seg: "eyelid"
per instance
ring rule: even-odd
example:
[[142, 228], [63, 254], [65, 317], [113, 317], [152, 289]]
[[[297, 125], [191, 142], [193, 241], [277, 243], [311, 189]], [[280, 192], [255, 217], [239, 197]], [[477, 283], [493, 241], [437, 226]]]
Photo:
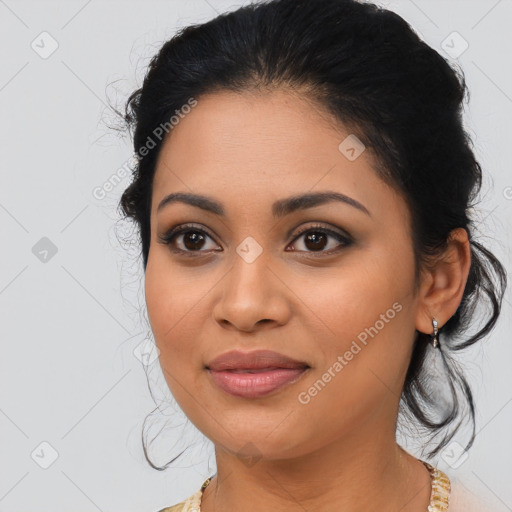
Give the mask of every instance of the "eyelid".
[[[340, 228], [333, 228], [324, 224], [316, 222], [312, 225], [308, 225], [306, 224], [304, 228], [299, 228], [292, 241], [294, 241], [300, 236], [306, 232], [317, 229], [330, 234], [339, 236], [347, 239], [348, 240], [352, 240], [352, 237], [346, 232]], [[291, 233], [293, 233], [293, 229]]]
[[165, 231], [164, 233], [158, 236], [158, 240], [162, 243], [169, 243], [168, 240], [181, 234], [188, 231], [198, 231], [203, 232], [215, 241], [216, 235], [207, 228], [201, 225], [193, 223], [184, 223], [182, 224], [178, 224]]

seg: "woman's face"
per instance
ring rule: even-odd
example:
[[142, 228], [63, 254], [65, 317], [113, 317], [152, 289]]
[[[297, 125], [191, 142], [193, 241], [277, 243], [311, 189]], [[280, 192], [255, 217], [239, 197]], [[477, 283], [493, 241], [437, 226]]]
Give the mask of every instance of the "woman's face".
[[[172, 130], [160, 153], [154, 181], [151, 216], [151, 242], [145, 278], [145, 290], [149, 319], [160, 354], [160, 361], [168, 386], [186, 415], [212, 442], [230, 452], [251, 451], [272, 460], [302, 455], [336, 442], [366, 442], [378, 427], [380, 434], [394, 436], [398, 403], [411, 352], [421, 307], [414, 293], [414, 266], [409, 213], [403, 198], [376, 176], [371, 150], [361, 151], [343, 125], [334, 126], [325, 113], [293, 94], [282, 90], [264, 94], [222, 92], [202, 97]], [[307, 370], [267, 370], [264, 375], [232, 372], [217, 374], [222, 381], [239, 383], [231, 392], [219, 386], [208, 366], [215, 357], [235, 349], [245, 353], [260, 349], [273, 351], [307, 364]], [[164, 197], [178, 193], [204, 196], [217, 206], [214, 212], [184, 202], [170, 201], [157, 210]], [[273, 205], [293, 197], [322, 193], [339, 194], [344, 200], [293, 202], [279, 208]], [[290, 377], [285, 385], [247, 387], [250, 378], [273, 382], [283, 375]], [[186, 231], [176, 235], [167, 246], [161, 240], [171, 228], [186, 225]]]

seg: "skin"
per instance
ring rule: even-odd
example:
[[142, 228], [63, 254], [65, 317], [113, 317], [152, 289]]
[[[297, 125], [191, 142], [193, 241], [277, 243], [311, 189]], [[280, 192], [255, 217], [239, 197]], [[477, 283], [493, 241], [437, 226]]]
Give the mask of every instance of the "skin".
[[[175, 126], [160, 151], [154, 182], [151, 216], [151, 242], [145, 278], [145, 292], [149, 319], [160, 354], [160, 363], [171, 392], [186, 415], [215, 445], [217, 474], [203, 494], [202, 512], [233, 510], [244, 512], [307, 510], [358, 512], [362, 510], [425, 512], [430, 500], [431, 478], [423, 464], [396, 443], [395, 434], [399, 400], [417, 331], [432, 334], [432, 317], [436, 317], [440, 329], [455, 312], [461, 300], [470, 265], [469, 243], [465, 229], [454, 230], [447, 250], [429, 270], [422, 271], [419, 289], [414, 293], [414, 266], [409, 211], [402, 196], [383, 182], [374, 171], [376, 162], [369, 148], [354, 161], [349, 161], [337, 147], [352, 132], [294, 91], [279, 89], [266, 92], [236, 94], [227, 90], [200, 97], [197, 106]], [[271, 349], [309, 364], [310, 368], [300, 379], [269, 396], [251, 400], [228, 395], [213, 384], [204, 365], [220, 354], [236, 348], [243, 350]], [[298, 393], [309, 390], [366, 327], [373, 326], [397, 302], [402, 309], [378, 331], [326, 386], [306, 404], [298, 402]], [[334, 190], [360, 202], [369, 210], [370, 216], [348, 204], [334, 202], [295, 212], [277, 221], [271, 214], [271, 203], [295, 194]], [[185, 203], [171, 203], [157, 213], [159, 201], [172, 192], [204, 194], [224, 204], [225, 219]], [[345, 246], [330, 234], [320, 246], [312, 245], [298, 229], [317, 224], [352, 237], [353, 243]], [[170, 246], [158, 241], [172, 227], [186, 223], [207, 231], [203, 244], [190, 244], [190, 235], [179, 234]], [[249, 264], [235, 250], [250, 235], [264, 251]], [[191, 257], [171, 252], [172, 247], [193, 253]]]

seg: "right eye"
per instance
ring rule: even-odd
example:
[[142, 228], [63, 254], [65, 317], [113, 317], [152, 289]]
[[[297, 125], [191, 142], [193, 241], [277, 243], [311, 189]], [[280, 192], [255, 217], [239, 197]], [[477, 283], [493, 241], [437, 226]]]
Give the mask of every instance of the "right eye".
[[[159, 237], [159, 242], [163, 244], [171, 246], [173, 252], [195, 256], [193, 253], [201, 253], [208, 252], [210, 251], [200, 250], [204, 247], [205, 241], [208, 238], [212, 239], [212, 236], [204, 230], [199, 228], [192, 224], [187, 224], [174, 227]], [[180, 244], [181, 241], [181, 247], [176, 247], [176, 243]]]

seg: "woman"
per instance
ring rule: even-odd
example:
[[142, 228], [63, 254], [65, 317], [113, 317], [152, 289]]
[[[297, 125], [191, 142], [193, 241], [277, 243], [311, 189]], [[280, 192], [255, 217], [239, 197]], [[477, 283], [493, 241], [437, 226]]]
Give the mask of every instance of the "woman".
[[[134, 131], [134, 146], [138, 159], [132, 182], [120, 199], [124, 214], [134, 220], [140, 230], [147, 310], [167, 384], [185, 414], [215, 446], [217, 470], [191, 498], [164, 511], [262, 511], [275, 510], [451, 512], [470, 510], [478, 504], [453, 486], [448, 475], [404, 450], [395, 440], [399, 411], [439, 438], [428, 457], [443, 453], [465, 418], [474, 429], [465, 449], [471, 446], [475, 436], [472, 394], [453, 354], [488, 335], [498, 319], [507, 275], [495, 256], [472, 238], [471, 209], [481, 184], [481, 171], [462, 126], [461, 111], [465, 82], [438, 53], [421, 41], [402, 17], [374, 5], [350, 0], [275, 0], [241, 8], [201, 25], [188, 27], [165, 44], [151, 62], [143, 84], [127, 101], [125, 119]], [[469, 335], [475, 304], [484, 298], [491, 304], [489, 319], [478, 333]]]

